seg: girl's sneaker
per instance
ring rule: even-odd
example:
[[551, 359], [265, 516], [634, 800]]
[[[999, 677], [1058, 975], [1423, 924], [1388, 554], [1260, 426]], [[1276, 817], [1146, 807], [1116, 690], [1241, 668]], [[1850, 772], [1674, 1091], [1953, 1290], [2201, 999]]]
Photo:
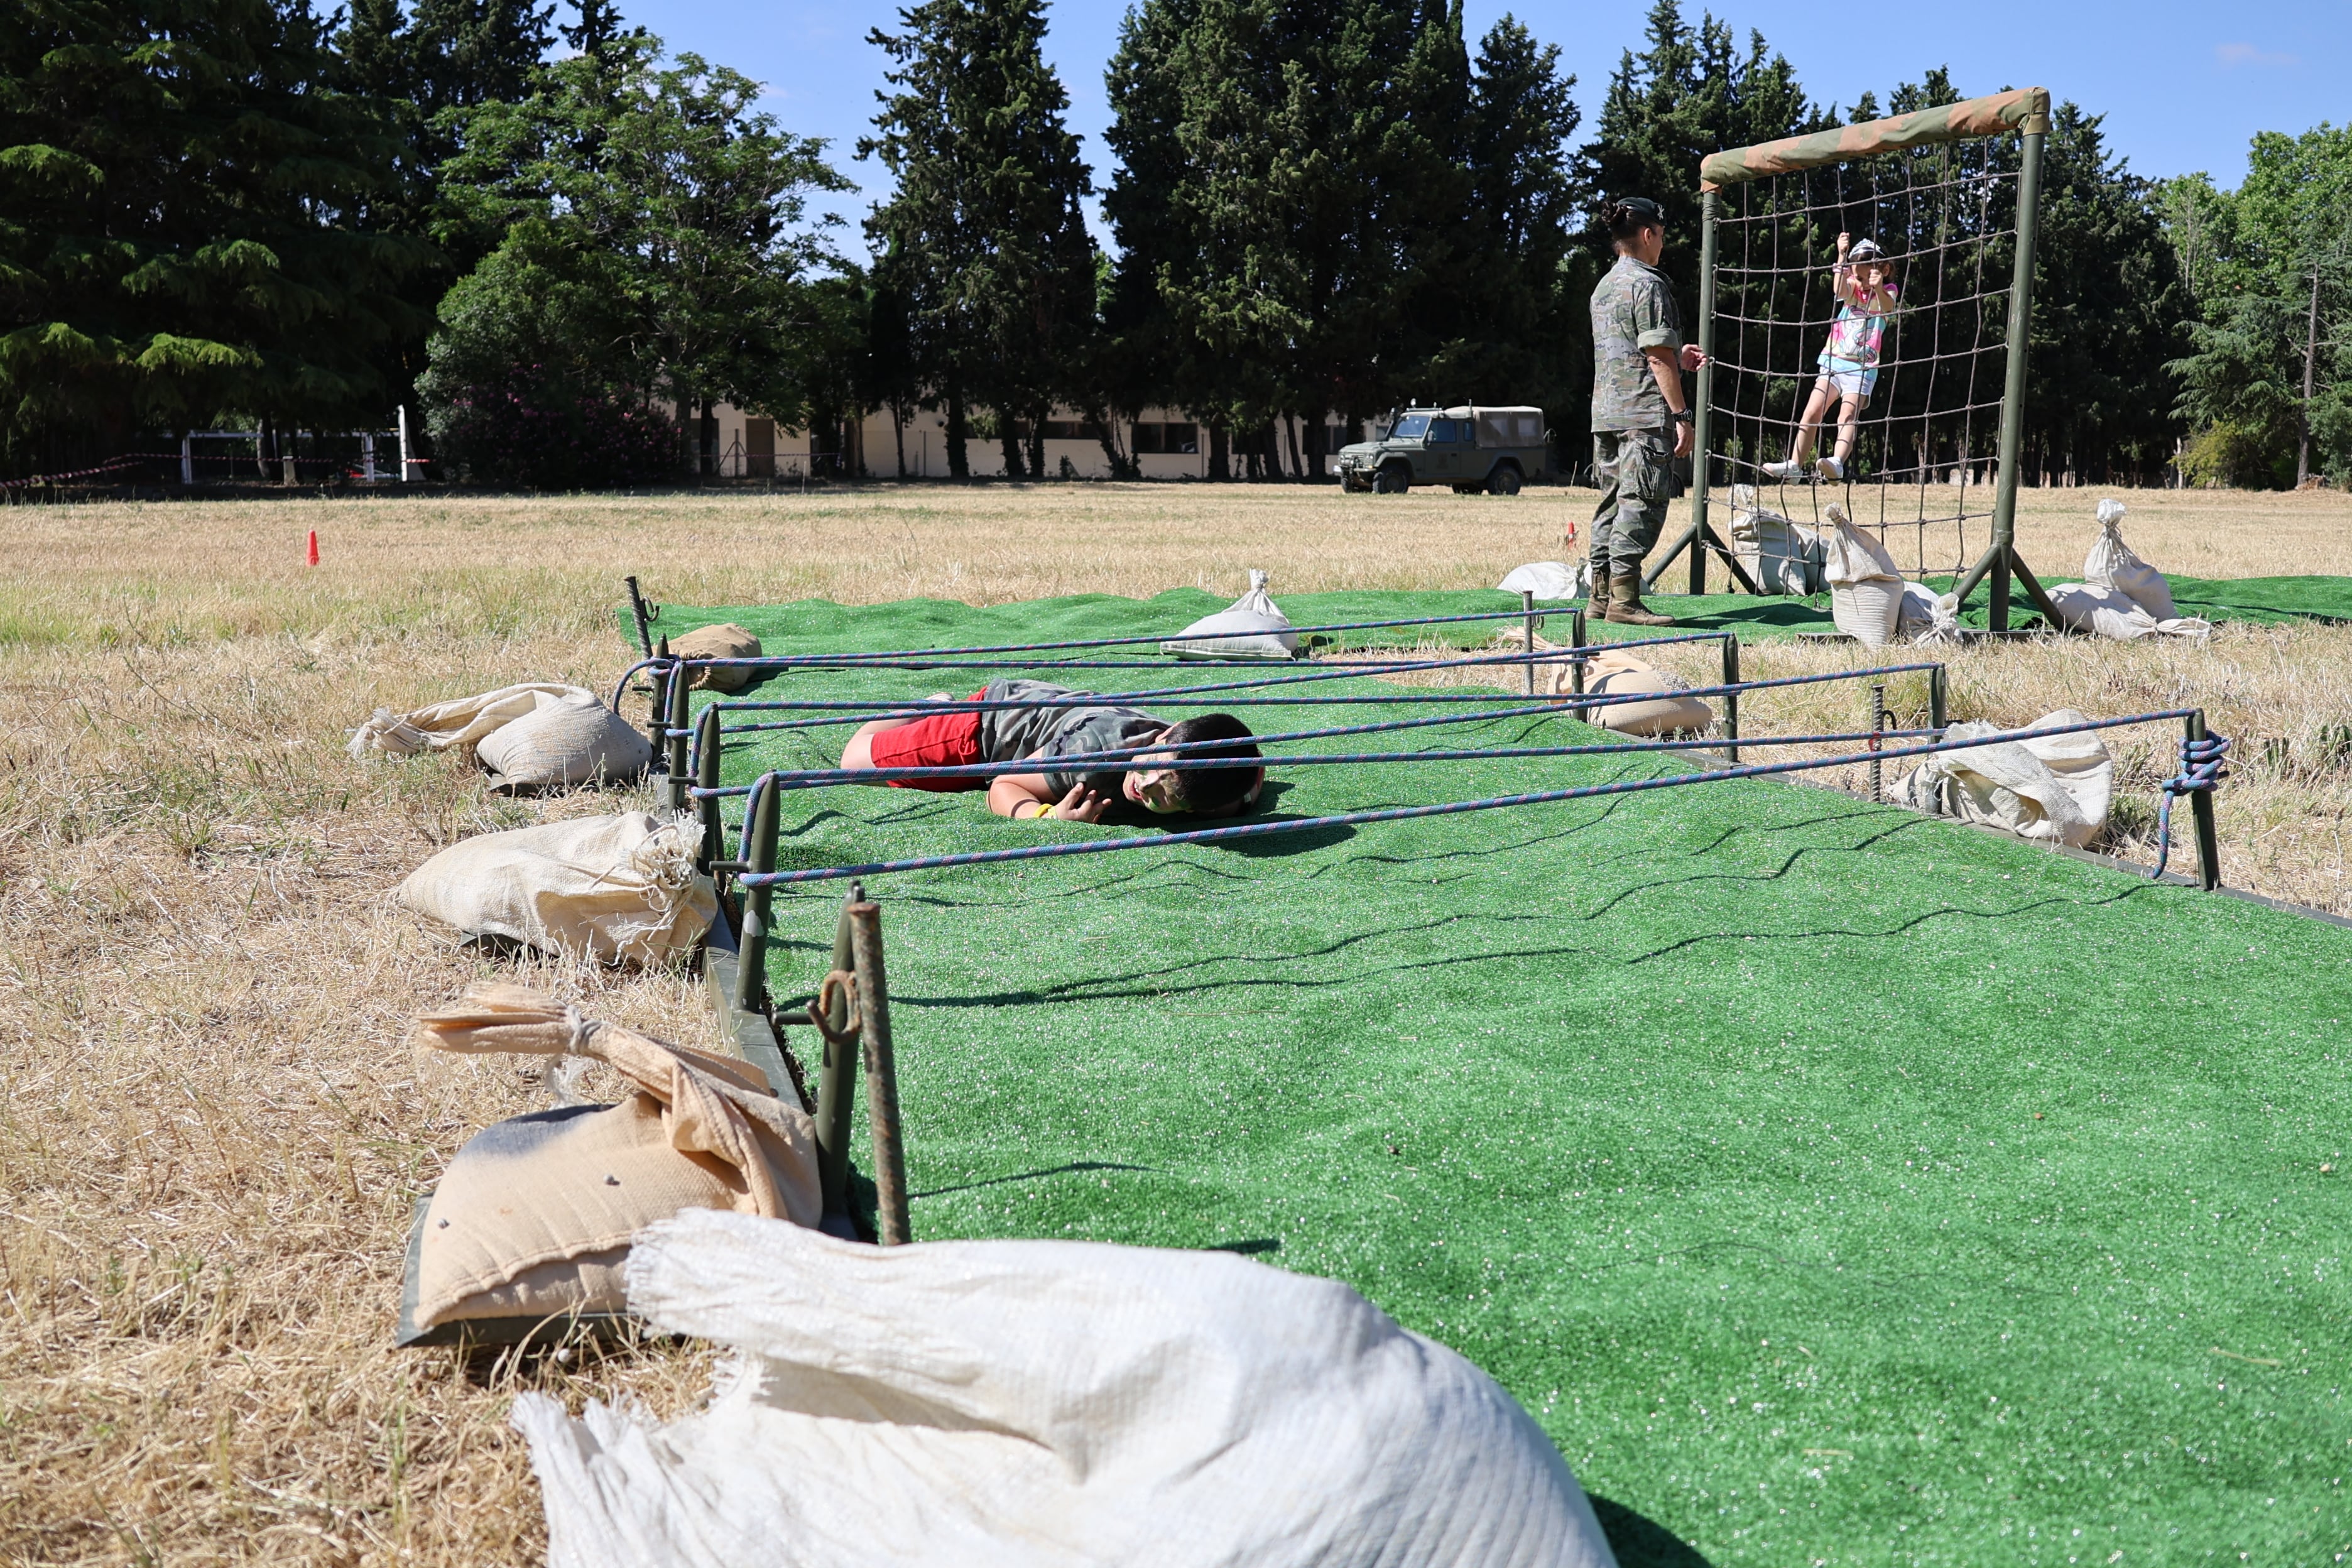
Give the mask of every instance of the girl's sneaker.
[[1769, 479], [1785, 482], [1801, 480], [1803, 476], [1803, 466], [1792, 460], [1763, 464], [1759, 471]]
[[1824, 457], [1818, 459], [1814, 466], [1815, 474], [1819, 479], [1834, 483], [1843, 481], [1843, 468], [1835, 458]]

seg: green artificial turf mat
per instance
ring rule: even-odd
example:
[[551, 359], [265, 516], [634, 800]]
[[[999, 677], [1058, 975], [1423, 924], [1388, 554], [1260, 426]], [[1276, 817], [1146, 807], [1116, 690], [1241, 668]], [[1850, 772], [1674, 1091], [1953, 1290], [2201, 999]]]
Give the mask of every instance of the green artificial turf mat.
[[[1591, 1493], [1628, 1564], [2320, 1563], [2352, 1545], [2344, 1253], [2348, 1113], [2342, 1047], [2352, 931], [2128, 875], [1832, 793], [1759, 781], [1203, 847], [875, 878], [887, 943], [917, 1237], [1037, 1237], [1239, 1250], [1278, 1267], [1334, 1277], [1488, 1369], [1542, 1422]], [[814, 866], [1136, 831], [1003, 822], [976, 798], [862, 787], [787, 795], [783, 862]], [[1595, 782], [1669, 765], [1628, 756], [1295, 770], [1272, 809], [1302, 816]], [[953, 613], [933, 605], [845, 611], [830, 634], [789, 605], [768, 622], [806, 649], [897, 647], [975, 624], [1042, 640], [1117, 600]], [[814, 986], [842, 888], [781, 889], [778, 994]], [[782, 678], [764, 691], [896, 699], [940, 688], [941, 673], [866, 671]], [[730, 745], [727, 774], [831, 761], [841, 730]], [[1478, 726], [1477, 744], [1599, 738], [1573, 721], [1543, 718]], [[1464, 743], [1468, 727], [1349, 742], [1384, 750]], [[1362, 709], [1279, 710], [1283, 728], [1361, 721]]]
[[[760, 636], [765, 652], [777, 655], [848, 647], [974, 646], [1175, 633], [1196, 619], [1226, 607], [1231, 600], [1189, 587], [1142, 600], [1095, 594], [983, 607], [932, 599], [851, 607], [819, 599], [759, 606], [664, 606], [655, 630], [672, 636], [703, 626], [734, 621]], [[2296, 619], [2352, 620], [2352, 578], [2311, 576], [2237, 580], [2169, 579], [2180, 613], [2216, 621], [2280, 622]], [[1805, 599], [1726, 594], [1696, 596], [1658, 592], [1654, 606], [1676, 616], [1683, 630], [1733, 630], [1748, 640], [1834, 630], [1826, 593]], [[1295, 625], [1307, 626], [1517, 609], [1517, 595], [1491, 590], [1433, 593], [1368, 591], [1276, 595], [1276, 603]], [[1499, 620], [1332, 635], [1339, 647], [1424, 643], [1475, 647], [1516, 623]], [[2021, 594], [2012, 606], [2012, 626], [2024, 629], [2042, 624]], [[1573, 605], [1550, 605], [1547, 636], [1564, 642], [1566, 613]], [[1984, 626], [1988, 612], [1981, 593], [1960, 618], [1965, 626]], [[1602, 627], [1591, 634], [1602, 641], [1635, 633]], [[1666, 585], [1687, 581], [1680, 566], [1670, 569]], [[1951, 579], [1934, 577], [1930, 585], [1948, 591]], [[623, 610], [624, 631], [634, 639], [634, 627]], [[1718, 562], [1710, 575], [1724, 577]]]

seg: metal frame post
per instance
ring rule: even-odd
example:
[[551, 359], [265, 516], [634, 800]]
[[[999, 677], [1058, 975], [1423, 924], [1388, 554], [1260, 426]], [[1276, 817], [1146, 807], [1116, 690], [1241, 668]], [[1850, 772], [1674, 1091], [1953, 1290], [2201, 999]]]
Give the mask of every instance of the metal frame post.
[[1884, 784], [1884, 765], [1878, 755], [1883, 744], [1882, 732], [1887, 714], [1885, 705], [1886, 684], [1880, 682], [1872, 684], [1869, 689], [1871, 708], [1869, 752], [1873, 754], [1870, 765], [1871, 792], [1873, 802], [1883, 804], [1885, 798]]
[[1706, 569], [1704, 542], [1708, 537], [1710, 440], [1718, 195], [1713, 191], [1703, 193], [1699, 295], [1698, 345], [1707, 361], [1698, 369], [1690, 405], [1694, 412], [1693, 484], [1689, 592], [1695, 595], [1706, 594]]
[[640, 647], [645, 657], [653, 658], [653, 648], [650, 637], [650, 622], [652, 617], [641, 593], [637, 576], [630, 575], [625, 578]]
[[1948, 667], [1938, 664], [1929, 671], [1929, 728], [1937, 732], [1937, 739], [1940, 740], [1948, 724]]
[[1526, 693], [1531, 696], [1536, 693], [1537, 684], [1535, 640], [1537, 621], [1534, 607], [1535, 595], [1531, 590], [1521, 590], [1525, 660]]
[[[2007, 333], [2007, 360], [2000, 437], [1991, 543], [1955, 588], [1956, 600], [1963, 603], [1979, 580], [1990, 579], [1990, 628], [1996, 633], [2008, 631], [2011, 567], [2021, 567], [2014, 547], [2014, 523], [2021, 460], [2034, 260], [2038, 234], [2038, 214], [2046, 125], [2023, 131], [2017, 198], [2016, 246]], [[2032, 595], [2055, 626], [2057, 620], [2038, 583], [2028, 574], [2021, 574]]]
[[[715, 705], [706, 705], [696, 723], [696, 784], [705, 792], [719, 788], [723, 746], [719, 709]], [[697, 859], [698, 868], [706, 876], [713, 875], [715, 864], [724, 855], [724, 827], [720, 801], [716, 795], [705, 794], [697, 804], [702, 828]]]
[[[1724, 727], [1728, 743], [1726, 749], [1727, 761], [1735, 765], [1739, 762], [1738, 731], [1738, 692], [1731, 689], [1724, 694]], [[1727, 687], [1737, 685], [1741, 679], [1739, 645], [1736, 634], [1727, 632], [1723, 637], [1721, 648], [1722, 683]]]
[[665, 733], [669, 805], [673, 812], [683, 812], [688, 806], [688, 738], [690, 700], [688, 674], [682, 661], [673, 661], [667, 679]]
[[[739, 942], [736, 1006], [746, 1014], [764, 1011], [768, 1001], [765, 972], [768, 935], [772, 924], [772, 889], [763, 884], [744, 888], [742, 920]], [[748, 805], [741, 857], [751, 872], [763, 874], [775, 870], [782, 792], [770, 784], [757, 789]]]
[[847, 905], [845, 913], [851, 929], [858, 984], [858, 1001], [864, 1063], [868, 1081], [868, 1110], [875, 1161], [877, 1239], [882, 1246], [905, 1245], [910, 1238], [904, 1160], [885, 965], [878, 906], [867, 900]]
[[[2198, 846], [2200, 886], [2206, 891], [2217, 890], [2221, 886], [2218, 831], [2212, 790], [2200, 789], [2189, 792]], [[2184, 720], [2185, 740], [2193, 743], [2206, 740], [2208, 732], [2204, 710], [2200, 708]]]
[[[854, 1105], [857, 1063], [846, 1039], [851, 999], [845, 991], [835, 990], [834, 1006], [825, 1013], [827, 1027], [817, 1031], [824, 1042], [814, 1128], [824, 1207], [829, 1213], [849, 1214], [847, 1177], [849, 1164], [848, 1125]], [[865, 900], [861, 883], [853, 882], [838, 917], [830, 969], [856, 974], [856, 954], [851, 910]], [[813, 1014], [821, 1004], [812, 1003]]]

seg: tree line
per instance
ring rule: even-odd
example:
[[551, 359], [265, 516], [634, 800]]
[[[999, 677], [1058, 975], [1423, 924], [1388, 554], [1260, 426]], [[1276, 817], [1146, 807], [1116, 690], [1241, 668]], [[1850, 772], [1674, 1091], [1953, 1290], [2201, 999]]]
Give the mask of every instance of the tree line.
[[[1108, 64], [1108, 165], [1089, 165], [1045, 50], [1045, 0], [920, 0], [870, 36], [888, 65], [871, 132], [847, 150], [790, 132], [757, 107], [758, 84], [629, 27], [612, 0], [575, 0], [564, 24], [532, 0], [358, 0], [331, 18], [305, 0], [44, 0], [0, 39], [0, 468], [49, 473], [192, 427], [372, 428], [409, 409], [444, 472], [490, 484], [594, 488], [704, 470], [720, 401], [822, 434], [877, 409], [942, 414], [953, 473], [985, 442], [1012, 475], [1042, 475], [1048, 422], [1075, 410], [1117, 473], [1136, 471], [1125, 433], [1146, 407], [1181, 408], [1204, 428], [1212, 475], [1320, 476], [1324, 431], [1412, 400], [1538, 404], [1572, 460], [1582, 449], [1591, 361], [1586, 301], [1610, 255], [1594, 216], [1604, 195], [1646, 193], [1668, 213], [1667, 271], [1689, 313], [1696, 299], [1700, 157], [1963, 96], [1940, 70], [1843, 108], [1815, 101], [1761, 36], [1657, 0], [1584, 128], [1558, 51], [1508, 16], [1474, 39], [1457, 0], [1138, 0]], [[2191, 479], [2274, 484], [2352, 469], [2352, 132], [2259, 137], [2245, 182], [2143, 181], [2106, 144], [2099, 116], [2063, 103], [2049, 138], [2032, 328], [2028, 468], [2094, 480], [2150, 479], [2176, 462]], [[814, 204], [843, 188], [843, 152], [888, 172], [857, 262]], [[1098, 196], [1108, 244], [1089, 231], [1086, 204]]]

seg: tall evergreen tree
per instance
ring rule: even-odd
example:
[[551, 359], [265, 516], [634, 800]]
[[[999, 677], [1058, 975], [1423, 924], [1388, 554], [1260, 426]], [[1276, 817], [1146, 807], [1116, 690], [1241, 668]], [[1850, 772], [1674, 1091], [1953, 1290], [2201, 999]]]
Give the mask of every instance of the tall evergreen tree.
[[[947, 401], [950, 469], [959, 478], [968, 474], [966, 408], [976, 400], [995, 416], [1008, 474], [1018, 477], [1042, 454], [1042, 426], [1062, 381], [1062, 366], [1095, 318], [1095, 255], [1080, 205], [1092, 186], [1076, 136], [1066, 127], [1066, 93], [1043, 55], [1045, 0], [928, 0], [899, 12], [902, 32], [869, 35], [893, 63], [874, 135], [860, 142], [859, 156], [877, 156], [897, 180], [897, 190], [867, 220], [866, 230], [883, 257], [877, 280], [904, 302], [915, 360]], [[1019, 421], [1030, 426], [1030, 463], [1025, 465], [1014, 434]]]

